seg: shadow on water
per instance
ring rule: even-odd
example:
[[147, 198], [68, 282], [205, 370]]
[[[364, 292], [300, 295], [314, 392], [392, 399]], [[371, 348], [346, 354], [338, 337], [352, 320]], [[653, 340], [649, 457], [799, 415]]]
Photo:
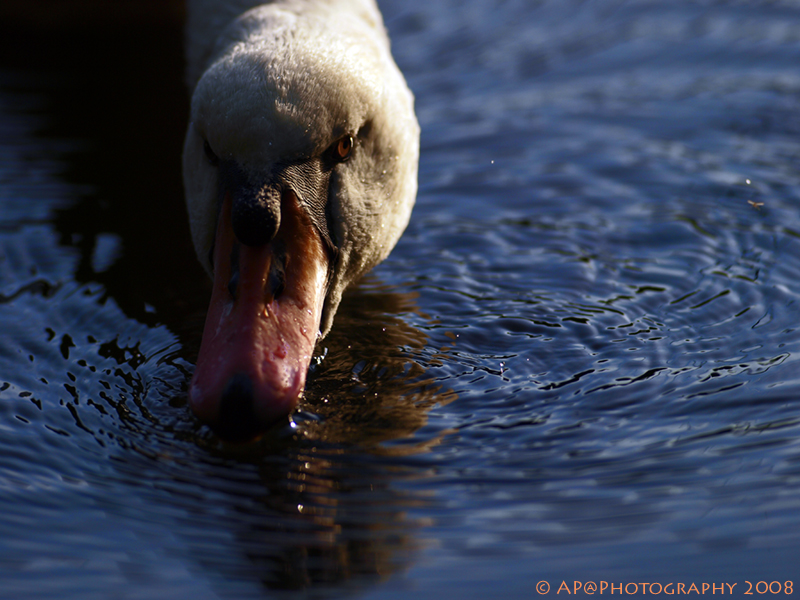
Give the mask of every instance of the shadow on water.
[[[32, 223], [23, 216], [8, 225], [7, 253], [20, 255], [1, 270], [6, 324], [0, 351], [4, 474], [13, 492], [5, 507], [0, 563], [13, 567], [6, 579], [12, 593], [37, 592], [39, 584], [27, 575], [39, 568], [66, 596], [104, 589], [118, 577], [129, 582], [137, 570], [157, 569], [149, 553], [157, 544], [187, 546], [188, 564], [174, 565], [174, 554], [164, 560], [164, 572], [189, 571], [189, 579], [208, 578], [211, 589], [244, 593], [248, 580], [277, 590], [323, 585], [360, 586], [406, 568], [423, 542], [416, 533], [422, 522], [413, 512], [431, 500], [414, 489], [413, 481], [426, 477], [426, 468], [407, 458], [433, 447], [444, 433], [424, 431], [428, 408], [454, 399], [429, 379], [413, 357], [425, 348], [427, 334], [404, 321], [403, 314], [418, 313], [413, 293], [389, 291], [372, 278], [344, 298], [334, 332], [326, 339], [297, 417], [260, 442], [241, 447], [225, 446], [191, 418], [185, 404], [186, 382], [198, 346], [210, 286], [195, 259], [184, 213], [179, 159], [189, 103], [183, 88], [180, 23], [172, 18], [103, 21], [97, 14], [83, 26], [70, 19], [39, 26], [36, 2], [3, 32], [0, 68], [12, 98], [22, 99], [16, 113], [38, 115], [35, 139], [57, 156], [57, 179], [66, 185], [50, 193], [48, 216]], [[119, 548], [108, 528], [125, 538], [125, 561], [101, 559]], [[32, 481], [48, 481], [58, 492], [40, 495]], [[164, 593], [164, 580], [149, 584]]]
[[77, 11], [88, 23], [77, 17], [61, 25], [11, 32], [4, 37], [8, 56], [16, 57], [13, 67], [47, 88], [46, 124], [38, 135], [49, 139], [78, 140], [65, 157], [63, 179], [80, 190], [78, 202], [56, 209], [53, 221], [62, 245], [76, 249], [81, 256], [73, 277], [80, 283], [93, 281], [102, 284], [127, 315], [145, 323], [153, 323], [152, 313], [165, 314], [161, 322], [196, 312], [205, 302], [207, 290], [202, 272], [193, 255], [183, 202], [180, 159], [189, 102], [183, 82], [182, 33], [180, 21], [168, 19], [173, 14], [110, 14], [104, 21], [99, 7]]

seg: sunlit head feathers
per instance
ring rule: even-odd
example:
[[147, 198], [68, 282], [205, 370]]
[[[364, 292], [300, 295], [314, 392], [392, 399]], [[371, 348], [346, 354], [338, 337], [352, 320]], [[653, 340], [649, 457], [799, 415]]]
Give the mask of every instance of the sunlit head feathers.
[[355, 13], [341, 13], [326, 7], [301, 14], [276, 5], [265, 5], [249, 11], [230, 24], [218, 40], [192, 96], [191, 120], [184, 151], [184, 173], [193, 239], [200, 261], [210, 270], [208, 259], [218, 210], [218, 173], [207, 157], [209, 148], [220, 160], [234, 161], [256, 181], [276, 167], [320, 156], [340, 140], [352, 135], [353, 145], [347, 160], [334, 167], [328, 199], [334, 237], [340, 253], [326, 300], [326, 321], [320, 327], [326, 332], [345, 287], [387, 256], [406, 226], [415, 197], [419, 131], [413, 109], [413, 99], [391, 57], [383, 28]]

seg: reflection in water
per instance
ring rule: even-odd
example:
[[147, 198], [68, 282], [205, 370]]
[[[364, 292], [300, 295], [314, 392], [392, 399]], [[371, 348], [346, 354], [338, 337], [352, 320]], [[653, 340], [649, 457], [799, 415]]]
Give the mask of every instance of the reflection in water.
[[323, 343], [323, 352], [326, 356], [312, 372], [312, 379], [300, 408], [322, 419], [322, 428], [314, 417], [302, 424], [308, 436], [319, 436], [322, 441], [334, 443], [345, 441], [390, 454], [415, 453], [434, 444], [435, 440], [417, 440], [411, 436], [426, 423], [426, 412], [435, 404], [444, 405], [456, 398], [453, 394], [429, 378], [423, 365], [447, 355], [431, 358], [425, 356], [427, 337], [424, 332], [409, 324], [404, 316], [420, 313], [414, 302], [416, 294], [394, 292], [372, 282], [370, 277], [348, 296], [337, 314], [337, 329]]
[[[215, 553], [201, 552], [201, 545], [194, 554], [199, 563], [210, 569], [221, 569], [224, 577], [246, 576], [257, 579], [270, 588], [287, 589], [339, 585], [359, 587], [407, 568], [421, 544], [416, 531], [424, 522], [408, 513], [425, 506], [425, 498], [396, 488], [397, 481], [420, 476], [408, 468], [392, 467], [352, 456], [344, 449], [302, 444], [260, 456], [255, 462], [258, 481], [239, 481], [230, 485], [230, 512], [226, 517], [226, 525], [235, 536], [235, 552], [247, 560], [220, 561]], [[237, 456], [237, 471], [242, 467], [242, 458]]]

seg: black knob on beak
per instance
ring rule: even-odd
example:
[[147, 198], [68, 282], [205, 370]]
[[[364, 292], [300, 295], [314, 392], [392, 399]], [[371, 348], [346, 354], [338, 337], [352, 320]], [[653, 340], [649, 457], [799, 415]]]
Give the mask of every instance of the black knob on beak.
[[253, 193], [249, 190], [245, 190], [233, 197], [231, 218], [234, 233], [239, 242], [247, 246], [256, 247], [262, 246], [270, 242], [275, 236], [280, 226], [281, 206], [281, 191], [272, 185], [265, 185]]

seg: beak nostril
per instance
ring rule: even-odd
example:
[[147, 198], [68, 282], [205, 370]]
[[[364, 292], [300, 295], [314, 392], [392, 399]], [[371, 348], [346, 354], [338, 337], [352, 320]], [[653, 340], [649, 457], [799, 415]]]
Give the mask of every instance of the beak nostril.
[[231, 275], [228, 284], [228, 291], [234, 302], [237, 298], [240, 276], [239, 258], [240, 254], [240, 243], [234, 243], [233, 246], [230, 259], [230, 269]]
[[267, 279], [267, 295], [277, 300], [282, 294], [285, 288], [285, 282], [286, 276], [285, 272], [286, 264], [286, 256], [285, 249], [278, 247], [275, 251], [270, 267], [269, 275]]
[[237, 293], [239, 284], [239, 271], [237, 270], [232, 273], [232, 274], [230, 279], [228, 283], [228, 291], [232, 299], [236, 301], [237, 297]]
[[271, 269], [268, 281], [269, 291], [272, 298], [277, 299], [281, 296], [285, 288], [285, 274], [283, 270], [275, 268], [276, 269]]

